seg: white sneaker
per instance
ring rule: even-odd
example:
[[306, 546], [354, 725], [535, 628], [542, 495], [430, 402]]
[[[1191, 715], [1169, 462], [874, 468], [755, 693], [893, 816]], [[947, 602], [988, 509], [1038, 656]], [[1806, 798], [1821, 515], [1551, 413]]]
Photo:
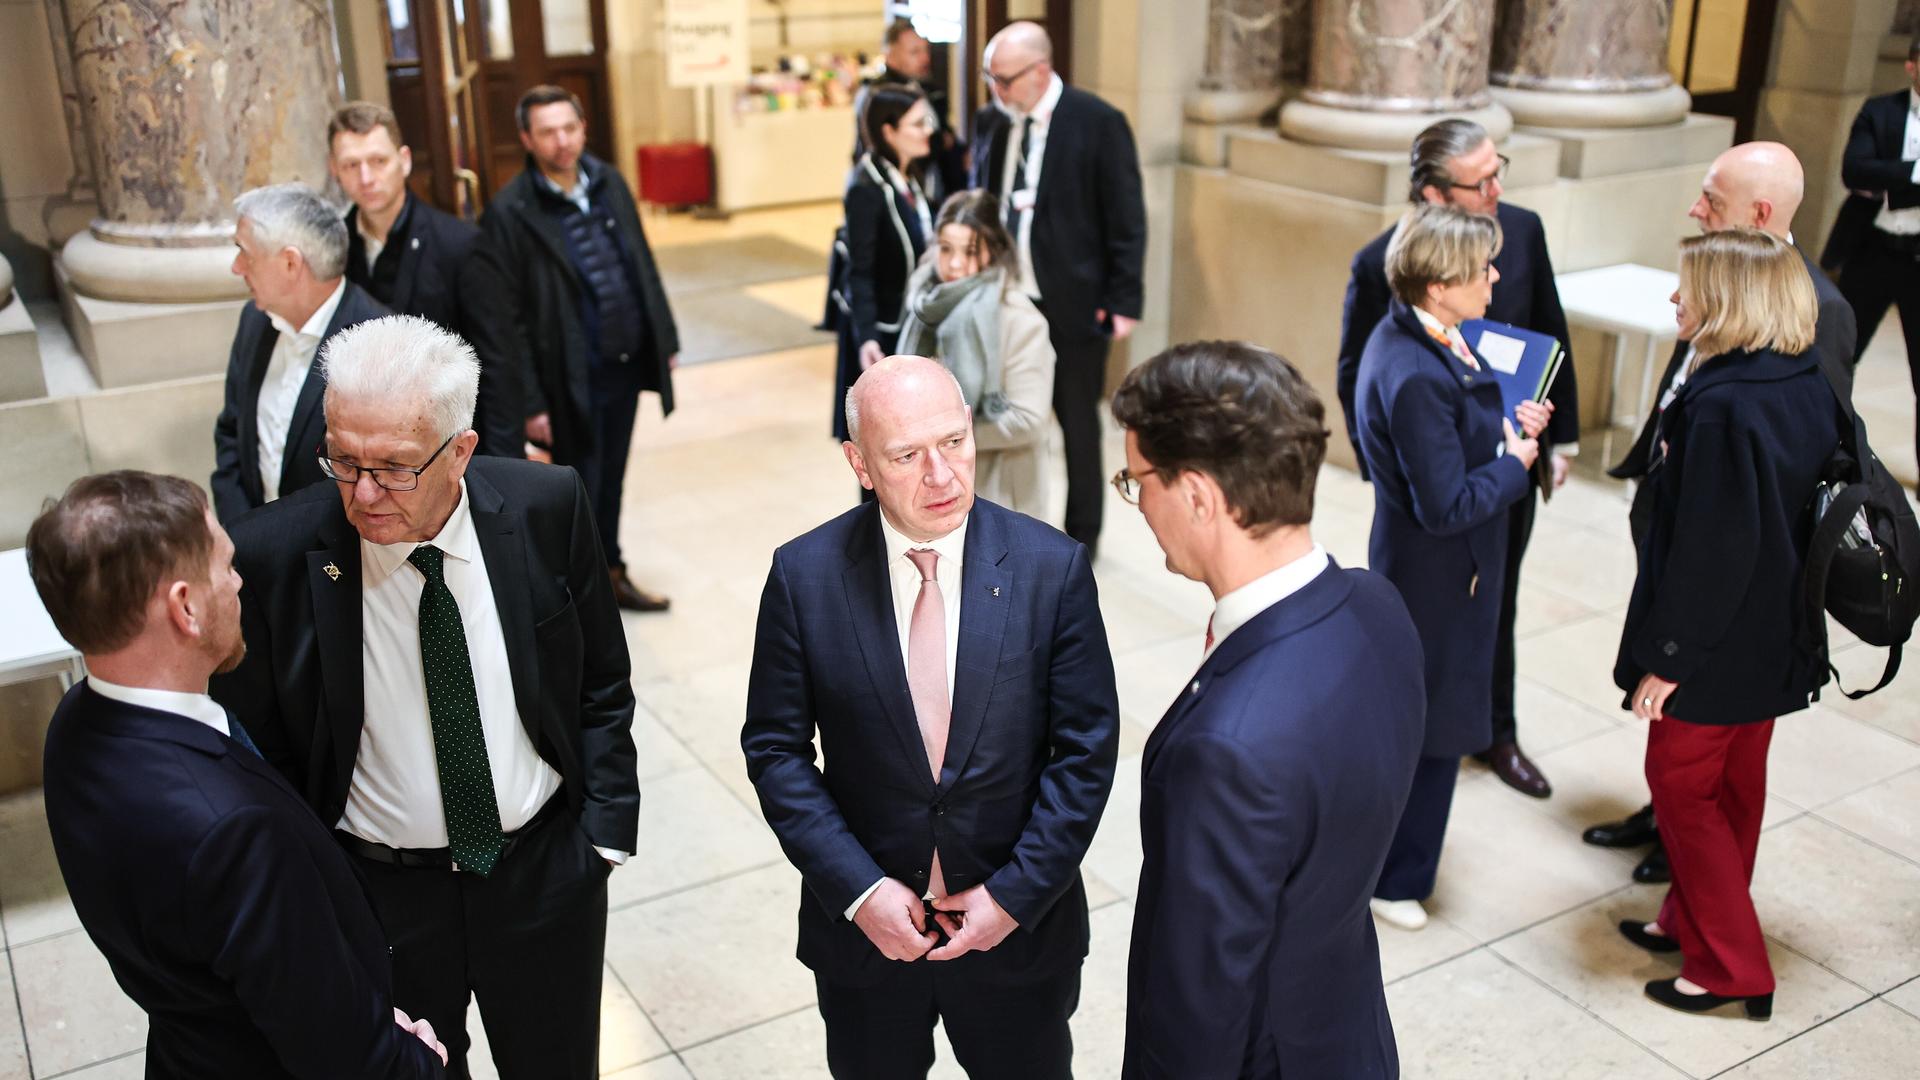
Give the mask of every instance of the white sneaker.
[[1418, 900], [1385, 900], [1373, 897], [1370, 901], [1371, 912], [1380, 920], [1401, 930], [1416, 931], [1424, 928], [1428, 922], [1428, 914]]

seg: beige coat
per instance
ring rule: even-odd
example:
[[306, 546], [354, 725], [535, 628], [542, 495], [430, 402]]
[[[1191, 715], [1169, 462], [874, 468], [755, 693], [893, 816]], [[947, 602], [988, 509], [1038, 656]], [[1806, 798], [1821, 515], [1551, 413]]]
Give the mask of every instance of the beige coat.
[[977, 496], [1037, 518], [1046, 513], [1046, 447], [1051, 424], [1051, 405], [1056, 357], [1050, 342], [1047, 321], [1025, 294], [1010, 288], [1002, 298], [999, 313], [1003, 390], [1009, 408], [993, 421], [975, 417], [977, 455], [975, 488]]

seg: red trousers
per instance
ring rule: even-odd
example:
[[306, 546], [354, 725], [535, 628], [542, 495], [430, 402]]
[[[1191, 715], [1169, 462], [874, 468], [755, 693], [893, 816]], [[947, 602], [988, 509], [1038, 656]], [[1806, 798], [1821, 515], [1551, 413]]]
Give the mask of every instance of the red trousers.
[[1738, 725], [1694, 724], [1668, 716], [1650, 725], [1645, 767], [1660, 837], [1671, 865], [1671, 885], [1656, 921], [1681, 946], [1683, 977], [1712, 993], [1727, 996], [1750, 996], [1772, 992], [1775, 984], [1750, 888], [1765, 804], [1766, 762], [1774, 720]]

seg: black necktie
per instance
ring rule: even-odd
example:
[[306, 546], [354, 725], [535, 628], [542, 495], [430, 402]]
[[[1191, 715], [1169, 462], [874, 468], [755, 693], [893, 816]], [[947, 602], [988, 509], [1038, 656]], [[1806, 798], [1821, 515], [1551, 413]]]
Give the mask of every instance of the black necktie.
[[1010, 233], [1017, 246], [1024, 211], [1016, 207], [1016, 194], [1026, 189], [1027, 158], [1031, 147], [1032, 116], [1022, 117], [1015, 169], [1010, 187], [1005, 194], [1004, 209], [1004, 220]]
[[477, 700], [477, 691], [459, 608], [444, 579], [443, 551], [422, 543], [407, 558], [426, 578], [419, 606], [419, 633], [430, 720], [452, 858], [458, 869], [486, 877], [506, 845]]

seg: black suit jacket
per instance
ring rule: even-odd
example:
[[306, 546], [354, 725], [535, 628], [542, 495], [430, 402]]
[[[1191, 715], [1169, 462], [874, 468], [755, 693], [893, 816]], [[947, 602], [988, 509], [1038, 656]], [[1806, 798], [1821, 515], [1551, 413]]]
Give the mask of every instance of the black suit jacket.
[[[524, 458], [525, 376], [507, 330], [498, 320], [500, 306], [492, 278], [479, 272], [472, 256], [481, 236], [477, 227], [408, 195], [407, 204], [389, 236], [389, 245], [397, 245], [399, 262], [391, 296], [377, 298], [395, 313], [420, 316], [465, 339], [474, 349], [482, 367], [474, 425], [480, 436], [478, 453]], [[347, 278], [372, 294], [371, 277], [357, 225], [358, 207], [352, 207], [345, 216], [350, 239]]]
[[1124, 1078], [1199, 1080], [1276, 1076], [1384, 1078], [1398, 1076], [1397, 1051], [1380, 975], [1378, 946], [1368, 902], [1399, 820], [1421, 749], [1425, 704], [1420, 641], [1394, 585], [1372, 573], [1332, 565], [1295, 593], [1257, 615], [1222, 641], [1157, 725], [1142, 754], [1142, 865], [1129, 966]]
[[[865, 503], [776, 550], [761, 604], [741, 743], [767, 821], [806, 882], [799, 910], [798, 959], [835, 983], [869, 986], [887, 977], [891, 964], [843, 913], [875, 881], [887, 876], [924, 890], [937, 843], [946, 885], [954, 894], [981, 883], [1021, 927], [991, 952], [965, 954], [943, 970], [1011, 980], [1077, 966], [1088, 948], [1087, 904], [1079, 870], [1111, 789], [1117, 751], [1118, 717], [1114, 673], [1086, 548], [1035, 520], [977, 499], [967, 526], [950, 731], [940, 781], [931, 777], [903, 663], [877, 503]], [[815, 735], [826, 758], [824, 769], [815, 763]]]
[[[639, 800], [631, 725], [634, 707], [627, 646], [583, 488], [571, 469], [514, 459], [474, 457], [465, 473], [473, 520], [502, 623], [518, 713], [540, 755], [560, 774], [568, 803], [594, 845], [633, 853]], [[213, 695], [239, 717], [260, 747], [328, 825], [338, 821], [345, 807], [363, 724], [362, 601], [360, 539], [345, 517], [339, 493], [329, 484], [271, 504], [231, 527], [240, 572], [247, 657], [233, 673], [214, 679]]]
[[[214, 431], [216, 467], [209, 481], [217, 518], [225, 525], [264, 502], [264, 489], [259, 469], [258, 440], [258, 400], [278, 336], [267, 314], [250, 302], [241, 312], [225, 382], [225, 400]], [[350, 280], [317, 348], [313, 364], [299, 394], [284, 449], [278, 491], [282, 498], [323, 479], [315, 451], [326, 433], [323, 403], [325, 380], [318, 360], [330, 338], [342, 329], [391, 313]]]
[[897, 333], [902, 319], [907, 282], [929, 244], [917, 214], [885, 176], [880, 164], [865, 156], [855, 166], [843, 202], [847, 256], [844, 266], [845, 281], [840, 293], [847, 302], [854, 342], [861, 343]]
[[[1558, 294], [1541, 219], [1531, 211], [1502, 201], [1496, 209], [1504, 240], [1492, 264], [1500, 272], [1485, 318], [1556, 337], [1566, 357], [1547, 395], [1556, 412], [1541, 437], [1541, 454], [1549, 453], [1552, 445], [1579, 442], [1578, 386], [1571, 354], [1569, 328]], [[1392, 297], [1386, 277], [1386, 251], [1395, 230], [1390, 228], [1361, 249], [1353, 258], [1342, 317], [1342, 329], [1336, 378], [1338, 393], [1362, 478], [1368, 478], [1367, 466], [1361, 453], [1355, 409], [1355, 391], [1362, 355], [1375, 326], [1387, 315]]]
[[1873, 234], [1873, 221], [1883, 204], [1896, 210], [1920, 206], [1920, 186], [1911, 178], [1916, 161], [1904, 159], [1905, 133], [1911, 90], [1904, 89], [1868, 99], [1856, 115], [1843, 153], [1842, 180], [1851, 193], [1840, 209], [1819, 264], [1836, 274]]
[[[1123, 114], [1093, 94], [1066, 85], [1050, 122], [1033, 216], [1030, 254], [1050, 327], [1058, 340], [1085, 340], [1111, 331], [1096, 318], [1097, 310], [1138, 319], [1143, 305], [1142, 269], [1147, 232], [1140, 167], [1131, 128]], [[1018, 129], [1006, 113], [989, 105], [976, 118], [973, 186], [1001, 195], [1009, 136]]]
[[105, 955], [120, 986], [149, 1016], [146, 1075], [153, 1080], [429, 1078], [444, 1075], [437, 1055], [394, 1023], [389, 949], [357, 875], [329, 833], [266, 762], [197, 720], [109, 700], [82, 681], [65, 695], [50, 724], [45, 749], [45, 796], [49, 829], [68, 892], [90, 937]]

